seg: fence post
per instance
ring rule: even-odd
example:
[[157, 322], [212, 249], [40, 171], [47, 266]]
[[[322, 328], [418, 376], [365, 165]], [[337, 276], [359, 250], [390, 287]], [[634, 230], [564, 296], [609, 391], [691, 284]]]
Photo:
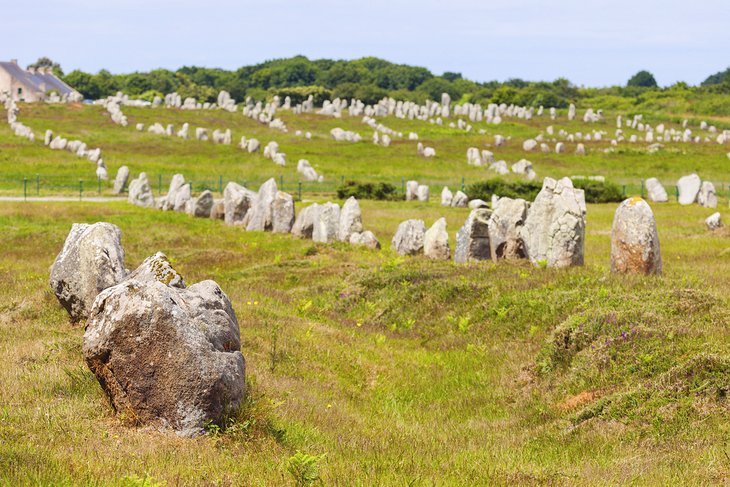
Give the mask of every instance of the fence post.
[[298, 183], [298, 195], [299, 201], [302, 201], [302, 183], [300, 180]]
[[158, 176], [158, 196], [162, 194], [162, 176], [160, 173]]
[[83, 200], [82, 199], [83, 187], [83, 180], [81, 179], [79, 179], [79, 201]]
[[461, 182], [461, 191], [464, 192], [465, 190], [465, 179], [462, 175]]
[[24, 184], [24, 201], [27, 201], [27, 179], [25, 176], [23, 180]]
[[622, 189], [623, 193], [623, 196], [625, 199], [626, 195], [626, 185], [623, 185]]
[[675, 185], [675, 196], [677, 202], [679, 198], [678, 186]]
[[345, 178], [343, 174], [341, 177], [341, 185], [344, 185]]
[[98, 181], [98, 193], [100, 196], [101, 192], [101, 177], [99, 176], [97, 177]]
[[644, 196], [644, 181], [642, 178], [641, 183], [641, 197], [643, 200]]
[[219, 193], [221, 193], [221, 195], [223, 191], [223, 187], [222, 184], [223, 180], [222, 176], [223, 175], [219, 176]]
[[36, 176], [36, 190], [37, 196], [39, 196], [40, 180], [40, 178], [38, 174]]
[[284, 191], [284, 176], [282, 175], [280, 175], [280, 179], [279, 190]]

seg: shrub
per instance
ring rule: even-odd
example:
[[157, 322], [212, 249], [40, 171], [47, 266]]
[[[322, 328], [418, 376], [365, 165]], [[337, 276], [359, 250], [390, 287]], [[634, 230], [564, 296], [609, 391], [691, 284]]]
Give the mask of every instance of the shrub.
[[383, 200], [392, 201], [400, 199], [395, 186], [388, 183], [362, 183], [355, 181], [347, 181], [337, 189], [337, 195], [339, 199], [346, 199], [352, 196], [358, 199]]
[[[466, 192], [471, 199], [477, 198], [488, 202], [495, 193], [501, 197], [518, 198], [533, 201], [542, 187], [542, 183], [537, 181], [507, 181], [500, 178], [495, 178], [471, 184], [467, 187]], [[586, 203], [598, 203], [619, 202], [624, 199], [621, 189], [613, 183], [597, 181], [586, 179], [577, 179], [573, 181], [574, 187], [585, 190]]]

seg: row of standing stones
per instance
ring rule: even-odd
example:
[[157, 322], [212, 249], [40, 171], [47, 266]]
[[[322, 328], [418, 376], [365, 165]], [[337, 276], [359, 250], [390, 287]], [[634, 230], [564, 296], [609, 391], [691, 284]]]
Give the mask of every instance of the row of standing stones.
[[[529, 259], [532, 265], [559, 268], [583, 264], [586, 218], [584, 190], [574, 188], [569, 177], [558, 180], [545, 178], [541, 190], [532, 204], [522, 199], [498, 198], [491, 209], [480, 207], [472, 209], [465, 223], [457, 233], [453, 258], [456, 263], [484, 260], [502, 260]], [[650, 206], [642, 198], [634, 197], [623, 201], [616, 211], [612, 229], [611, 268], [614, 273], [661, 274], [661, 257], [656, 222]], [[422, 254], [432, 259], [445, 260], [452, 258], [445, 218], [440, 218], [427, 231], [424, 221], [412, 219], [401, 222], [392, 241], [392, 248], [399, 256]]]
[[[73, 322], [87, 322], [82, 347], [84, 359], [101, 384], [113, 408], [138, 423], [173, 429], [186, 437], [200, 434], [209, 422], [219, 422], [230, 412], [236, 409], [245, 395], [245, 361], [240, 349], [240, 333], [236, 315], [228, 297], [215, 282], [209, 280], [188, 286], [163, 253], [157, 252], [132, 272], [126, 269], [120, 229], [111, 223], [74, 224], [51, 269], [50, 286]], [[584, 191], [574, 188], [570, 180], [545, 178], [542, 189], [532, 204], [522, 199], [498, 198], [491, 210], [483, 207], [474, 208], [456, 235], [455, 263], [493, 259], [529, 259], [533, 265], [559, 268], [583, 264], [586, 217]], [[363, 232], [359, 203], [350, 197], [341, 208], [333, 203], [308, 206], [295, 218], [291, 196], [276, 190], [275, 180], [270, 180], [256, 193], [232, 182], [227, 185], [221, 204], [210, 200], [205, 213], [250, 230], [278, 231], [321, 242], [340, 241], [364, 244], [377, 249], [380, 245], [371, 232]], [[650, 207], [643, 199], [636, 197], [622, 201], [615, 214], [611, 239], [611, 271], [618, 273], [661, 274], [662, 266], [656, 222]], [[429, 258], [446, 260], [452, 258], [445, 218], [440, 219], [427, 231], [422, 220], [407, 220], [399, 225], [391, 245], [398, 255], [415, 255], [422, 252]], [[163, 209], [197, 208], [198, 204], [180, 200], [179, 194], [190, 195], [181, 175], [157, 206]], [[130, 201], [156, 206], [144, 174], [130, 184]]]

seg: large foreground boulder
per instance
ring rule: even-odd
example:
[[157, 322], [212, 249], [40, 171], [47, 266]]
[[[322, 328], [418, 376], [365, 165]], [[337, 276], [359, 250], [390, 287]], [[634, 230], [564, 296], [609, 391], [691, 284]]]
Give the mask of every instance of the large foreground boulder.
[[584, 264], [585, 223], [585, 198], [583, 190], [574, 188], [569, 177], [557, 181], [551, 178], [545, 178], [541, 189], [529, 210], [520, 234], [525, 247], [525, 253], [533, 264], [559, 268]]
[[611, 238], [611, 270], [616, 273], [661, 274], [662, 266], [658, 234], [653, 213], [649, 205], [642, 198], [634, 197], [623, 201], [616, 211], [613, 223]]
[[465, 223], [457, 233], [454, 260], [457, 263], [464, 263], [477, 260], [486, 260], [490, 258], [489, 224], [490, 210], [481, 208], [471, 211]]
[[204, 281], [186, 288], [172, 285], [154, 277], [156, 272], [149, 270], [139, 273], [142, 279], [129, 279], [102, 292], [95, 301], [84, 336], [82, 350], [86, 363], [98, 379], [114, 410], [137, 423], [172, 429], [182, 436], [194, 436], [203, 432], [207, 424], [220, 422], [238, 407], [245, 393], [245, 362], [240, 350], [239, 326], [229, 299], [214, 281]]
[[403, 256], [408, 255], [416, 255], [420, 253], [423, 248], [425, 232], [425, 224], [422, 220], [412, 219], [400, 223], [392, 240], [392, 247], [398, 254]]
[[62, 249], [52, 265], [50, 277], [50, 286], [60, 303], [68, 312], [73, 322], [85, 320], [88, 316], [95, 298], [102, 291], [122, 281], [127, 275], [124, 261], [125, 255], [121, 243], [121, 231], [116, 225], [102, 222], [93, 224], [73, 224]]

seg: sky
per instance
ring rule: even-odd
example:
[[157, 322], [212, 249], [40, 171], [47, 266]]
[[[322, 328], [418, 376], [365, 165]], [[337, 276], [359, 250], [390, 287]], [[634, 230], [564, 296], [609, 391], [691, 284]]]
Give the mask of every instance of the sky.
[[0, 60], [18, 59], [24, 67], [44, 55], [60, 63], [66, 73], [78, 68], [91, 73], [103, 69], [119, 73], [195, 65], [231, 69], [276, 58], [304, 55], [310, 58], [351, 59], [372, 55], [394, 62], [427, 67], [436, 74], [454, 70], [475, 81], [505, 80], [511, 78], [549, 81], [562, 77], [582, 86], [605, 86], [623, 84], [640, 69], [650, 70], [662, 87], [681, 81], [696, 85], [710, 75], [730, 67], [730, 0], [375, 0], [345, 1], [323, 0], [194, 0], [36, 0], [32, 2], [1, 0], [4, 40], [0, 45]]

